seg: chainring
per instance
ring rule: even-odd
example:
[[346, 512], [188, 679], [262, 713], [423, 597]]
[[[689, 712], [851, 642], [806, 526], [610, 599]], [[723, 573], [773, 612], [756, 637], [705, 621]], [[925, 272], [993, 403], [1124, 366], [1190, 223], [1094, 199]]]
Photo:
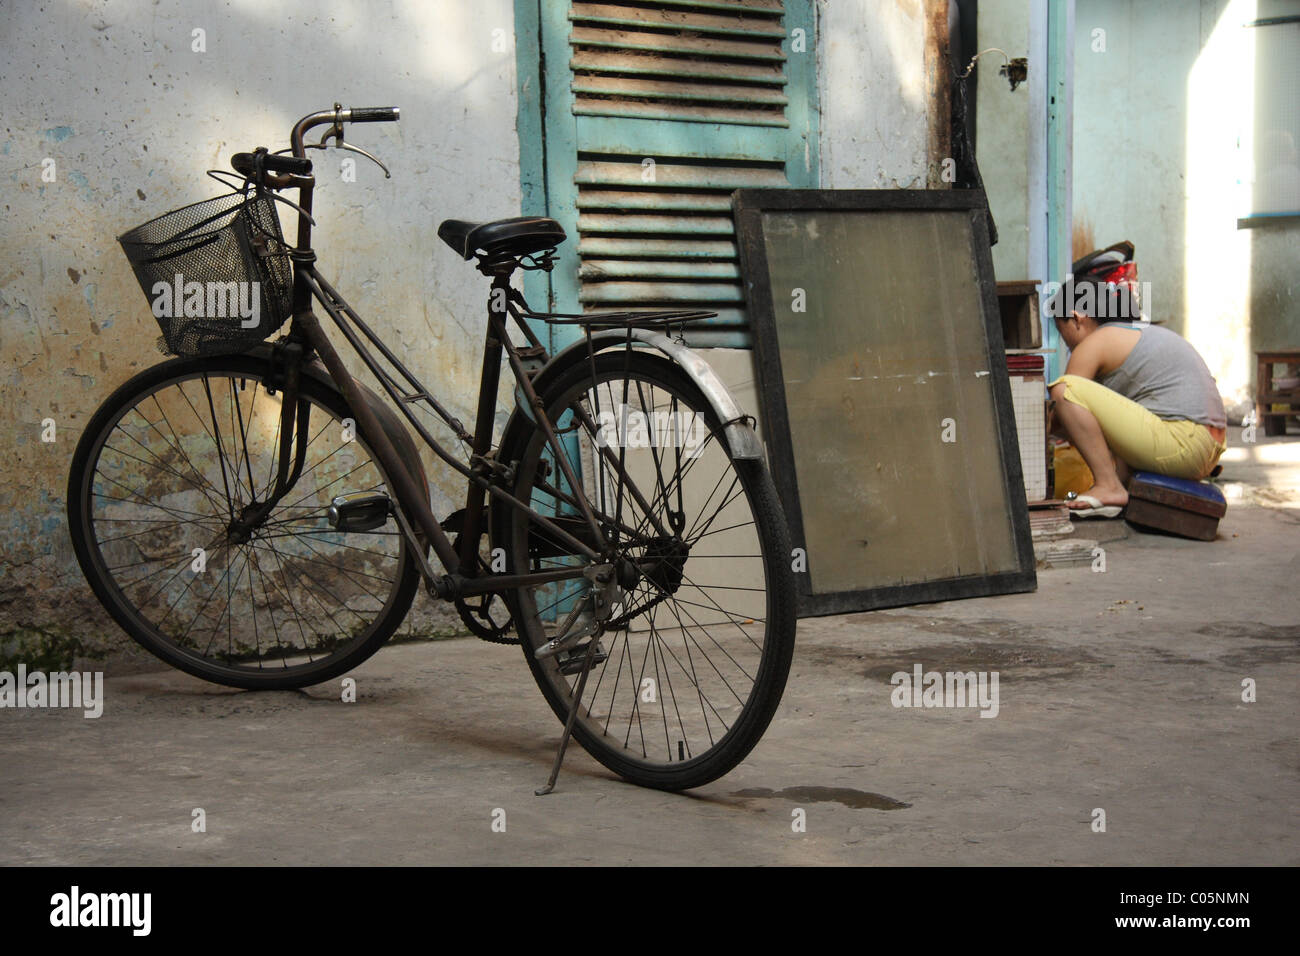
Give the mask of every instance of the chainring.
[[[475, 636], [487, 642], [502, 644], [519, 644], [519, 638], [515, 632], [513, 620], [500, 595], [488, 594], [480, 598], [468, 599], [478, 602], [478, 607], [471, 606], [467, 599], [461, 598], [456, 599], [454, 604], [463, 622]], [[494, 611], [499, 614], [504, 613], [505, 623], [497, 623], [493, 616]]]
[[[472, 598], [456, 598], [454, 603], [461, 620], [476, 637], [489, 643], [504, 644], [519, 644], [520, 640], [515, 631], [513, 618], [503, 597], [496, 594], [487, 594]], [[480, 554], [479, 563], [480, 571], [490, 571], [489, 565]], [[459, 547], [459, 535], [453, 535], [452, 540], [453, 550]], [[504, 616], [504, 623], [497, 623], [493, 613]], [[452, 522], [459, 512], [444, 521], [444, 527]]]

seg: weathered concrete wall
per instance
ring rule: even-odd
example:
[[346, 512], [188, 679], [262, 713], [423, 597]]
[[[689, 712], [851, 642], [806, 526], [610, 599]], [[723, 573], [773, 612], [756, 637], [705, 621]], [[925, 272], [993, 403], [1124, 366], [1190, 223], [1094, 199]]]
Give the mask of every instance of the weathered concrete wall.
[[1151, 282], [1150, 301], [1144, 304], [1153, 320], [1163, 322], [1181, 333], [1185, 331], [1185, 304], [1182, 279], [1186, 229], [1188, 103], [1187, 80], [1201, 50], [1200, 13], [1196, 4], [1132, 3], [1127, 0], [1080, 0], [1076, 8], [1074, 148], [1074, 216], [1091, 222], [1098, 247], [1129, 238], [1135, 245], [1141, 280]]
[[1249, 210], [1249, 152], [1255, 83], [1282, 81], [1254, 63], [1253, 32], [1240, 26], [1255, 17], [1255, 0], [1205, 0], [1199, 3], [1138, 3], [1131, 0], [1078, 0], [1076, 22], [1074, 209], [1092, 220], [1099, 246], [1127, 237], [1135, 242], [1141, 280], [1151, 282], [1151, 315], [1184, 334], [1206, 358], [1234, 418], [1246, 410], [1254, 389], [1254, 349], [1300, 346], [1300, 300], [1295, 279], [1296, 223], [1276, 223], [1253, 230], [1238, 230], [1235, 221]]
[[[999, 237], [991, 253], [998, 280], [1041, 279], [1029, 265], [1029, 182], [1031, 102], [1029, 82], [1011, 90], [1008, 80], [997, 73], [1006, 61], [995, 52], [979, 58], [971, 81], [979, 83], [976, 108], [977, 154], [981, 173]], [[1027, 56], [1030, 24], [1030, 4], [1020, 0], [987, 0], [978, 4], [977, 45], [980, 51], [998, 47], [1011, 58]], [[1031, 83], [1044, 64], [1029, 63]], [[965, 69], [967, 64], [959, 64], [959, 71]]]
[[[73, 449], [90, 414], [123, 380], [163, 358], [154, 348], [158, 329], [114, 237], [164, 211], [220, 193], [203, 170], [226, 167], [230, 153], [260, 145], [284, 146], [293, 120], [329, 105], [399, 105], [402, 123], [353, 127], [348, 136], [389, 163], [393, 180], [360, 158], [355, 183], [341, 179], [338, 152], [318, 162], [316, 245], [326, 272], [419, 374], [462, 415], [469, 415], [479, 367], [484, 280], [435, 239], [440, 219], [517, 215], [519, 190], [512, 4], [507, 0], [425, 0], [379, 4], [174, 0], [158, 3], [53, 0], [0, 6], [0, 85], [6, 93], [0, 159], [4, 185], [4, 221], [0, 236], [0, 352], [4, 355], [3, 450], [0, 478], [0, 643], [41, 636], [58, 644], [70, 623], [102, 622], [105, 643], [123, 641], [92, 599], [71, 552], [64, 519], [64, 490]], [[57, 442], [41, 442], [40, 422], [56, 421]], [[54, 181], [41, 179], [46, 159], [54, 160]], [[205, 49], [197, 52], [195, 30], [202, 30]]]
[[[491, 218], [516, 214], [520, 202], [512, 5], [509, 0], [402, 2], [387, 5], [240, 0], [212, 11], [198, 0], [146, 4], [102, 0], [5, 6], [0, 11], [0, 83], [7, 94], [0, 157], [5, 183], [5, 219], [0, 235], [0, 351], [4, 357], [5, 454], [0, 472], [0, 652], [11, 653], [20, 639], [29, 662], [43, 649], [58, 658], [77, 644], [90, 655], [123, 648], [126, 640], [93, 600], [72, 554], [64, 520], [64, 492], [72, 451], [90, 414], [123, 380], [162, 359], [154, 345], [159, 330], [114, 238], [126, 229], [168, 210], [221, 192], [202, 171], [226, 166], [230, 153], [258, 145], [281, 146], [298, 116], [331, 105], [400, 105], [404, 119], [395, 126], [354, 127], [349, 137], [390, 163], [394, 180], [359, 160], [355, 184], [336, 175], [340, 153], [318, 162], [316, 245], [326, 272], [408, 363], [468, 422], [480, 365], [483, 279], [436, 240], [436, 225], [446, 217]], [[837, 0], [818, 3], [821, 182], [835, 188], [923, 187], [927, 165], [923, 3]], [[748, 408], [757, 409], [748, 355], [714, 355]], [[450, 510], [459, 485], [432, 467], [440, 513]], [[57, 442], [40, 441], [40, 422], [55, 419]], [[54, 160], [55, 180], [41, 180], [45, 159]], [[204, 51], [195, 51], [195, 30], [203, 30]]]
[[818, 4], [821, 187], [826, 188], [924, 188], [926, 184], [927, 109], [925, 81], [924, 4], [919, 0], [836, 0]]

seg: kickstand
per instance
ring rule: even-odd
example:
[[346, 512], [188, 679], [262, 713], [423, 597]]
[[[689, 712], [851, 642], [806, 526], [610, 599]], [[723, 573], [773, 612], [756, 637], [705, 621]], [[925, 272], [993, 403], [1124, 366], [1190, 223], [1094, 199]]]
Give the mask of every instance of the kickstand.
[[540, 796], [551, 793], [557, 781], [563, 759], [570, 737], [594, 655], [595, 650], [599, 643], [597, 634], [590, 639], [582, 667], [549, 779], [545, 786], [536, 790], [534, 794]]

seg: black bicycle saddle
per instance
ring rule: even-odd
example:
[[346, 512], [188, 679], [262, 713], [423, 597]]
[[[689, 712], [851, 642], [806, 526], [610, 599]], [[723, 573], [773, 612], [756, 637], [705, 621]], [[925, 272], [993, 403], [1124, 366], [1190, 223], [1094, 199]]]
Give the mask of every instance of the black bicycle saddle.
[[438, 236], [467, 261], [481, 250], [488, 255], [504, 253], [516, 256], [526, 255], [553, 248], [566, 239], [566, 234], [560, 224], [553, 219], [540, 217], [517, 217], [482, 223], [457, 220], [446, 220], [438, 227]]

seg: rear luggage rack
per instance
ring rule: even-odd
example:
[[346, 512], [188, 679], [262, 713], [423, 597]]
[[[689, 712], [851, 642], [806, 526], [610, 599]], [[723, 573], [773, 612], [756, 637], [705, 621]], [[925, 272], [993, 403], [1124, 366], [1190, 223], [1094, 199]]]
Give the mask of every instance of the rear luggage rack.
[[661, 310], [574, 314], [534, 312], [525, 305], [520, 314], [525, 318], [534, 319], [557, 325], [573, 325], [582, 327], [590, 331], [641, 328], [654, 329], [675, 325], [681, 325], [716, 317], [718, 313], [704, 310]]

